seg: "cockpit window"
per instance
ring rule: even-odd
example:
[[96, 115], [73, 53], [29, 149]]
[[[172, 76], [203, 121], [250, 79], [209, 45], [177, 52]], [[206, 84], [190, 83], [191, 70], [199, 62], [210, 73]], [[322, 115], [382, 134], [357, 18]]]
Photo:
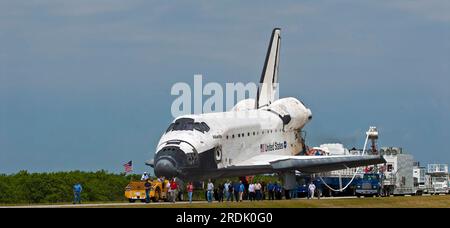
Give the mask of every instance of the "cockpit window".
[[210, 128], [205, 122], [201, 122], [201, 124], [203, 127], [205, 132], [209, 132]]
[[194, 119], [188, 118], [180, 118], [170, 125], [166, 132], [166, 133], [170, 131], [190, 131], [194, 130], [194, 129], [203, 133], [208, 132], [210, 129], [208, 125], [204, 122], [194, 122]]
[[204, 132], [204, 130], [200, 123], [196, 122], [194, 124], [194, 129], [201, 132]]
[[204, 122], [195, 122], [194, 125], [194, 129], [203, 133], [208, 132], [210, 129], [208, 125]]
[[174, 124], [173, 129], [175, 131], [180, 131], [184, 130], [189, 131], [193, 130], [194, 120], [189, 118], [182, 118], [177, 120], [176, 120]]

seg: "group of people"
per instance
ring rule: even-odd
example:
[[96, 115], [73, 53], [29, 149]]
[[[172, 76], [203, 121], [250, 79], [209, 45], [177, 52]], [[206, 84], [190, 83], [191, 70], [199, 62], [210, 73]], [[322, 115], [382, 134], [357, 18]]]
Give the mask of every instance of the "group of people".
[[227, 181], [223, 184], [219, 184], [216, 188], [210, 179], [207, 186], [206, 197], [208, 202], [212, 202], [213, 198], [220, 202], [223, 202], [224, 200], [229, 201], [233, 201], [234, 198], [237, 202], [241, 202], [243, 199], [243, 195], [245, 191], [245, 186], [242, 182], [242, 181], [234, 183], [230, 182], [232, 181]]
[[236, 182], [232, 182], [228, 180], [226, 182], [215, 187], [213, 183], [209, 180], [206, 193], [207, 202], [212, 202], [213, 198], [219, 202], [228, 201], [232, 201], [241, 202], [244, 200], [257, 201], [261, 200], [265, 200], [268, 195], [268, 200], [281, 200], [282, 194], [283, 189], [279, 183], [277, 182], [266, 184], [263, 182], [252, 182], [244, 184], [242, 181]]
[[[238, 182], [232, 182], [228, 180], [225, 183], [215, 186], [213, 182], [209, 180], [206, 187], [205, 197], [208, 202], [213, 202], [213, 198], [219, 202], [228, 201], [242, 202], [244, 200], [256, 201], [265, 200], [267, 196], [269, 200], [281, 200], [283, 195], [283, 188], [279, 182], [270, 182], [267, 184], [263, 182], [252, 182], [244, 184], [242, 180]], [[183, 200], [183, 189], [180, 188], [175, 178], [173, 178], [165, 185], [168, 195], [168, 201], [172, 202], [176, 202], [177, 199], [181, 201]], [[313, 182], [310, 182], [307, 188], [307, 198], [309, 199], [314, 198], [315, 194], [320, 200], [320, 193]], [[192, 202], [194, 190], [194, 184], [190, 181], [186, 186], [185, 191], [188, 197], [188, 201]], [[151, 185], [147, 187], [149, 177], [146, 171], [142, 176], [141, 180], [146, 181], [146, 190], [147, 200], [149, 203], [149, 193]], [[297, 190], [291, 190], [289, 193], [289, 198], [297, 198]], [[164, 176], [157, 179], [163, 183], [164, 183]]]
[[[263, 182], [252, 182], [244, 184], [242, 180], [237, 182], [233, 182], [228, 180], [224, 183], [218, 184], [216, 187], [210, 179], [206, 185], [205, 197], [207, 201], [211, 203], [215, 200], [219, 202], [227, 201], [230, 202], [236, 201], [237, 202], [241, 202], [244, 200], [256, 201], [268, 199], [269, 200], [281, 200], [283, 195], [283, 188], [279, 182], [270, 182], [267, 184]], [[167, 200], [174, 203], [178, 200], [182, 201], [183, 199], [184, 193], [187, 193], [188, 201], [192, 203], [194, 190], [196, 190], [192, 182], [188, 182], [184, 188], [181, 188], [175, 177], [166, 182], [163, 176], [157, 179], [164, 184], [167, 192]], [[148, 177], [143, 175], [142, 180], [146, 181], [145, 187], [146, 191], [146, 201], [150, 202], [149, 193], [151, 186]], [[316, 187], [312, 182], [309, 188], [308, 198], [313, 198]], [[291, 191], [290, 198], [296, 198], [295, 193], [297, 191]]]
[[[219, 202], [227, 201], [228, 202], [241, 202], [244, 200], [256, 201], [265, 200], [268, 195], [268, 200], [281, 200], [283, 188], [279, 182], [269, 182], [267, 185], [263, 182], [251, 182], [245, 185], [242, 180], [238, 182], [234, 182], [227, 180], [224, 184], [219, 184], [216, 188], [213, 182], [209, 180], [206, 187], [205, 197], [209, 203], [213, 202], [213, 198]], [[166, 181], [164, 177], [157, 178], [164, 186], [167, 192], [167, 200], [171, 202], [175, 203], [177, 199], [181, 201], [183, 200], [184, 191], [177, 182], [176, 177]], [[147, 173], [143, 173], [141, 180], [145, 182], [146, 203], [150, 203], [151, 180]], [[81, 203], [81, 193], [83, 188], [79, 182], [73, 186], [74, 198], [74, 204]], [[314, 198], [315, 194], [320, 200], [320, 193], [314, 183], [311, 181], [307, 188], [308, 192], [307, 197], [309, 199]], [[188, 197], [188, 201], [192, 204], [193, 195], [195, 188], [193, 182], [188, 182], [185, 188]], [[290, 191], [290, 198], [296, 198], [295, 193], [297, 191]]]
[[[283, 191], [286, 195], [286, 199], [291, 198], [298, 198], [297, 189], [293, 189], [285, 192], [285, 190], [279, 182], [270, 182], [267, 184], [263, 182], [250, 182], [245, 184], [241, 181], [237, 182], [232, 182], [227, 180], [224, 184], [219, 184], [216, 188], [210, 179], [207, 186], [207, 187], [205, 196], [208, 202], [212, 202], [213, 198], [219, 202], [228, 201], [232, 201], [241, 202], [244, 200], [256, 201], [263, 200], [281, 200], [283, 197]], [[320, 200], [320, 189], [311, 181], [307, 188], [307, 198], [310, 199], [314, 198], [316, 195]]]
[[[167, 192], [167, 200], [171, 202], [175, 203], [177, 199], [181, 200], [183, 199], [182, 195], [182, 191], [180, 191], [176, 178], [173, 178], [168, 181], [166, 181], [164, 177], [161, 177], [156, 180], [158, 181], [163, 185]], [[150, 196], [151, 186], [152, 188], [151, 180], [147, 173], [145, 171], [141, 178], [142, 179], [140, 180], [145, 182], [144, 187], [145, 187], [146, 199], [146, 203], [150, 203]]]

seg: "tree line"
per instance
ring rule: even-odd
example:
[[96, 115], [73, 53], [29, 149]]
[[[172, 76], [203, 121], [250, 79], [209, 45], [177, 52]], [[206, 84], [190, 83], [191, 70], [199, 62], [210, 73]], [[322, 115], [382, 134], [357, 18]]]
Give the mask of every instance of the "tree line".
[[125, 201], [124, 192], [125, 188], [131, 179], [137, 180], [141, 179], [139, 175], [125, 175], [125, 173], [115, 174], [102, 170], [95, 172], [74, 171], [66, 172], [38, 173], [30, 173], [26, 171], [21, 171], [15, 174], [5, 175], [7, 174], [0, 174], [0, 203], [5, 204], [12, 204], [51, 203], [73, 202], [73, 185], [79, 182], [82, 184], [83, 190], [81, 195], [82, 201], [95, 201], [99, 202], [106, 201]]
[[[131, 180], [140, 180], [141, 176], [136, 174], [132, 175], [127, 175], [124, 173], [117, 174], [108, 172], [103, 170], [95, 172], [76, 171], [64, 172], [36, 173], [30, 173], [27, 171], [21, 171], [15, 174], [0, 174], [0, 204], [26, 204], [49, 203], [67, 203], [73, 201], [73, 185], [77, 183], [82, 184], [83, 190], [81, 194], [81, 200], [85, 202], [99, 202], [122, 201], [127, 200], [124, 195], [125, 188]], [[279, 179], [277, 176], [270, 176], [258, 175], [253, 178], [253, 182], [273, 182]], [[222, 185], [228, 180], [235, 182], [239, 182], [239, 178], [222, 179], [214, 180], [215, 186]], [[203, 190], [201, 187], [195, 190], [203, 198]]]

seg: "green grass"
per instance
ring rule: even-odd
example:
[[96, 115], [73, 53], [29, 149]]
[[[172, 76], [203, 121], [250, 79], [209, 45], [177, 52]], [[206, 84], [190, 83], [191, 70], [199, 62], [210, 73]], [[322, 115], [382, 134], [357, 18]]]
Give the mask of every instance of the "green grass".
[[305, 199], [273, 201], [267, 201], [251, 202], [247, 201], [240, 203], [233, 202], [215, 203], [207, 204], [209, 203], [179, 204], [147, 204], [137, 203], [133, 205], [107, 206], [109, 205], [101, 206], [98, 207], [137, 208], [450, 208], [450, 195], [443, 196], [416, 196], [406, 197], [400, 196], [396, 197], [376, 198], [353, 198], [337, 199], [305, 200]]

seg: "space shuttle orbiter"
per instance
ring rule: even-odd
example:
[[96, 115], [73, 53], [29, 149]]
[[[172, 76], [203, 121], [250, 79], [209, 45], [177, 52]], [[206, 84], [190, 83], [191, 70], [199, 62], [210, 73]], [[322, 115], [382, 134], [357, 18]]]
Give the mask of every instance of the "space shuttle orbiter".
[[385, 161], [381, 156], [371, 155], [312, 156], [304, 156], [300, 155], [304, 147], [301, 135], [301, 130], [312, 118], [312, 112], [301, 101], [292, 97], [277, 99], [276, 95], [278, 88], [278, 71], [281, 37], [279, 28], [275, 28], [272, 33], [261, 77], [256, 100], [252, 99], [241, 101], [229, 112], [182, 116], [175, 119], [162, 136], [157, 146], [155, 156], [147, 164], [153, 167], [156, 176], [177, 177], [186, 180], [204, 180], [210, 178], [218, 178], [236, 176], [243, 176], [270, 173], [279, 173], [290, 176], [294, 175], [296, 171], [311, 173], [321, 172], [384, 163]]

